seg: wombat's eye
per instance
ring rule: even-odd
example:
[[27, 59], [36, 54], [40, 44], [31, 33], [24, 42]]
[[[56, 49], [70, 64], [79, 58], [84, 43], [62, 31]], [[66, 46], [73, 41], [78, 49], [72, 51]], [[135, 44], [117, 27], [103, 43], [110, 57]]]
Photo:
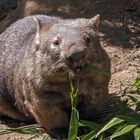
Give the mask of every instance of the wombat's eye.
[[90, 35], [86, 34], [84, 37], [84, 39], [86, 44], [90, 44], [91, 43], [91, 39]]
[[60, 44], [61, 40], [62, 39], [58, 36], [54, 38], [53, 42], [52, 42], [54, 46], [58, 46]]
[[59, 41], [58, 40], [54, 40], [53, 43], [53, 45], [57, 46], [58, 44], [59, 46]]

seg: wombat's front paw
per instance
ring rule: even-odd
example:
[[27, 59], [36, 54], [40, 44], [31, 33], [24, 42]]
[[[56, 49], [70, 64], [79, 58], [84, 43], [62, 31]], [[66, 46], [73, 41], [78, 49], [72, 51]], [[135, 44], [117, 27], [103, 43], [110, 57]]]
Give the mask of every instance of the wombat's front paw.
[[62, 140], [62, 139], [66, 139], [68, 134], [68, 129], [66, 128], [57, 128], [53, 129], [47, 132], [53, 139]]

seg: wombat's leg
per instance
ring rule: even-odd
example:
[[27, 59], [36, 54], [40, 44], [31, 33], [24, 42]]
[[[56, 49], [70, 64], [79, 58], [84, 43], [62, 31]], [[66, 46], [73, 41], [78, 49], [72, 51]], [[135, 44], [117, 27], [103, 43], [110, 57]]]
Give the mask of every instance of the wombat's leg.
[[79, 112], [80, 119], [85, 120], [91, 121], [95, 121], [99, 115], [99, 113], [96, 109], [95, 106], [91, 101], [91, 97], [86, 95], [81, 95], [78, 97], [78, 101], [77, 108]]
[[14, 106], [6, 101], [2, 98], [0, 96], [0, 116], [5, 116], [15, 119], [15, 120], [26, 121], [27, 119], [24, 115], [19, 112], [18, 111]]
[[95, 121], [99, 118], [100, 118], [101, 111], [104, 103], [106, 99], [108, 96], [108, 91], [106, 87], [105, 88], [103, 87], [94, 87], [92, 86], [89, 90], [90, 93], [87, 95], [80, 95], [78, 99], [78, 108], [80, 115], [80, 119]]
[[49, 100], [48, 99], [48, 103], [44, 102], [44, 100], [42, 99], [36, 99], [36, 102], [34, 102], [34, 105], [32, 105], [28, 102], [26, 102], [26, 107], [27, 105], [29, 109], [32, 114], [35, 118], [37, 122], [43, 126], [45, 128], [46, 128], [48, 134], [55, 137], [60, 136], [61, 138], [66, 136], [67, 135], [67, 131], [69, 119], [68, 114], [63, 108], [63, 107], [61, 103], [56, 103], [55, 99]]

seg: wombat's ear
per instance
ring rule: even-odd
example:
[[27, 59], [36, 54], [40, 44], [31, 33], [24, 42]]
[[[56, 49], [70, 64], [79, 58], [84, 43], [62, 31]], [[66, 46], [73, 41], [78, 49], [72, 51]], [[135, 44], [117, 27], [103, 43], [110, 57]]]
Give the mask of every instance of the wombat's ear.
[[94, 18], [89, 19], [88, 24], [91, 26], [93, 26], [94, 30], [98, 32], [99, 23], [100, 19], [100, 15], [99, 14], [93, 17]]
[[37, 47], [40, 45], [40, 34], [39, 33], [41, 28], [41, 24], [38, 18], [34, 16], [33, 18], [36, 24], [36, 30], [35, 43]]

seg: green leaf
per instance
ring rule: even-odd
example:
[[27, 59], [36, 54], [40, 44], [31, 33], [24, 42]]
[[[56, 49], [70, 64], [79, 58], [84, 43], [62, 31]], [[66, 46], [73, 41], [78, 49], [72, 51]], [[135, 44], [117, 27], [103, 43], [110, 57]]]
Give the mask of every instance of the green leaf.
[[70, 94], [72, 107], [76, 108], [77, 100], [77, 95], [79, 88], [79, 81], [78, 79], [76, 89], [75, 91], [74, 86], [70, 77], [69, 76], [71, 90]]
[[132, 102], [135, 103], [139, 100], [134, 97], [130, 95], [127, 95]]
[[119, 124], [124, 122], [126, 120], [119, 118], [116, 117], [114, 118], [106, 124], [105, 125], [96, 135], [96, 137], [97, 137], [102, 133], [107, 130]]
[[111, 135], [110, 138], [112, 140], [112, 139], [126, 134], [132, 130], [136, 127], [138, 126], [135, 124], [129, 124], [123, 128], [119, 131]]
[[[116, 130], [114, 132], [114, 133], [115, 133], [119, 131], [126, 126], [127, 126], [126, 122], [123, 123], [119, 125], [121, 126], [118, 126]], [[113, 132], [112, 132], [112, 133], [113, 133]]]
[[99, 140], [103, 140], [104, 136], [102, 135], [104, 134], [100, 135]]
[[130, 132], [126, 134], [121, 136], [118, 138], [112, 139], [115, 140], [134, 140], [134, 136], [133, 132]]
[[110, 76], [110, 73], [107, 72], [97, 66], [96, 66], [92, 64], [85, 64], [84, 68], [82, 69], [88, 72], [94, 71], [98, 73], [102, 73], [106, 75]]
[[138, 124], [140, 125], [140, 114], [132, 114], [126, 117], [128, 117], [127, 121], [128, 119], [128, 122]]
[[24, 134], [32, 135], [36, 135], [40, 136], [41, 134], [38, 132], [34, 130], [26, 129], [12, 128], [10, 129], [6, 129], [6, 130], [17, 133]]
[[69, 94], [73, 95], [74, 93], [74, 88], [71, 78], [69, 76], [70, 81], [71, 93]]
[[125, 115], [118, 115], [117, 117], [124, 120], [125, 121], [131, 123], [140, 124], [140, 115], [138, 114], [132, 114], [128, 115], [127, 116]]
[[140, 77], [137, 77], [135, 81], [133, 82], [132, 86], [136, 88], [140, 88]]
[[13, 128], [9, 129], [5, 129], [8, 131], [17, 133], [27, 135], [33, 135], [37, 137], [41, 137], [42, 139], [43, 140], [51, 140], [51, 138], [50, 137], [46, 137], [42, 135], [42, 134], [37, 131], [29, 129]]
[[140, 128], [136, 128], [134, 131], [134, 140], [140, 140]]
[[131, 94], [133, 94], [140, 95], [140, 89], [130, 89], [128, 92]]
[[129, 92], [131, 93], [129, 94], [135, 94], [140, 95], [140, 77], [137, 77], [133, 83], [132, 82], [132, 87]]
[[79, 118], [79, 114], [76, 108], [72, 107], [71, 117], [70, 120], [69, 129], [68, 136], [68, 140], [76, 140], [77, 135], [78, 131], [78, 126]]
[[96, 129], [102, 128], [101, 127], [101, 125], [97, 123], [88, 121], [81, 120], [79, 123], [79, 126], [83, 127], [82, 126], [88, 127], [95, 130]]
[[92, 140], [96, 137], [96, 133], [99, 131], [91, 131], [91, 132], [85, 135], [81, 140]]

